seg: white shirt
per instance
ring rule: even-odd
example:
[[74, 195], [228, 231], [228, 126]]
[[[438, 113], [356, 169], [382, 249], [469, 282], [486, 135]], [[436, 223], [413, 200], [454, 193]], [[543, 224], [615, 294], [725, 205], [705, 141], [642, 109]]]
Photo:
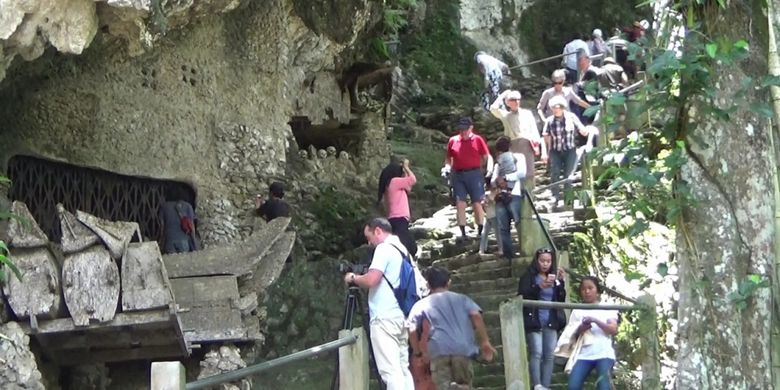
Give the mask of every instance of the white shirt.
[[485, 77], [487, 80], [488, 75], [492, 73], [492, 74], [501, 75], [503, 74], [503, 69], [508, 67], [505, 63], [489, 55], [485, 54], [481, 54], [476, 56], [476, 61], [484, 67]]
[[577, 63], [577, 52], [582, 48], [590, 57], [590, 51], [587, 43], [580, 39], [575, 39], [565, 45], [564, 49], [562, 54], [571, 53], [571, 54], [564, 56], [564, 65], [568, 68], [574, 70], [578, 70]]
[[371, 321], [382, 318], [389, 318], [393, 319], [397, 318], [404, 319], [404, 315], [398, 304], [392, 289], [388, 284], [385, 278], [391, 283], [393, 287], [397, 288], [400, 283], [400, 274], [403, 258], [398, 248], [406, 255], [407, 251], [396, 235], [390, 235], [381, 243], [376, 248], [369, 269], [374, 269], [378, 270], [384, 274], [378, 285], [369, 289], [368, 303]]
[[[591, 323], [592, 343], [588, 345], [584, 345], [577, 356], [577, 360], [587, 360], [610, 359], [615, 360], [615, 352], [612, 343], [612, 338], [608, 335], [596, 324]], [[569, 323], [576, 324], [581, 323], [583, 318], [588, 317], [592, 317], [606, 323], [609, 319], [617, 323], [618, 313], [616, 310], [593, 310], [573, 309], [569, 319]]]
[[506, 110], [503, 106], [503, 102], [506, 92], [505, 90], [491, 105], [489, 110], [495, 117], [502, 121], [504, 129], [504, 135], [508, 137], [512, 140], [519, 138], [524, 138], [534, 143], [541, 143], [541, 138], [538, 129], [536, 120], [532, 112], [527, 109], [519, 108], [517, 112]]
[[[506, 181], [514, 181], [515, 183], [512, 189], [511, 194], [513, 195], [522, 196], [522, 181], [525, 179], [527, 170], [525, 156], [519, 153], [511, 153], [515, 159], [516, 171], [505, 176]], [[499, 176], [498, 164], [497, 163], [492, 172], [491, 181], [492, 185], [496, 185], [496, 181]]]

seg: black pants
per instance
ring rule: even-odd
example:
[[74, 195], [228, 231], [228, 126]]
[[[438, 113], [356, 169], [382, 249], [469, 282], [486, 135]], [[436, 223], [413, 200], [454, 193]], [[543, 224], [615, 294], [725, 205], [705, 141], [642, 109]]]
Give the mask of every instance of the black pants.
[[417, 253], [417, 245], [409, 229], [409, 220], [402, 217], [396, 218], [390, 218], [389, 221], [392, 227], [393, 233], [398, 236], [401, 242], [406, 248], [410, 254], [414, 257]]

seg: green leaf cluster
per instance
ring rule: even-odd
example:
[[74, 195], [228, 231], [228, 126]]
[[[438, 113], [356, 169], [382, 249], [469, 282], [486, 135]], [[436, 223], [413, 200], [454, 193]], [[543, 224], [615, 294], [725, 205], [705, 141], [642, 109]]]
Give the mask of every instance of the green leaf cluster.
[[727, 295], [727, 299], [736, 306], [739, 311], [744, 311], [748, 306], [748, 299], [760, 289], [769, 287], [770, 283], [769, 279], [755, 274], [750, 274], [743, 281], [739, 283], [737, 290], [732, 292]]
[[[9, 269], [21, 282], [22, 279], [22, 274], [15, 264], [12, 262], [10, 252], [5, 242], [0, 239], [0, 286], [6, 284], [8, 280], [7, 270]], [[14, 216], [6, 210], [0, 210], [0, 219], [8, 219]], [[5, 185], [10, 184], [10, 180], [4, 176], [0, 176], [0, 185]]]

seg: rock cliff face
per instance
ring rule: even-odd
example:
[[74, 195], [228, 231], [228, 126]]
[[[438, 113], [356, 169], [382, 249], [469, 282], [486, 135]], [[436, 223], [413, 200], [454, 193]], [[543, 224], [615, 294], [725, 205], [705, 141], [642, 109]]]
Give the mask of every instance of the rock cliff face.
[[[319, 176], [338, 184], [368, 170], [388, 156], [386, 145], [370, 141], [385, 139], [384, 124], [365, 126], [350, 117], [350, 100], [339, 84], [341, 60], [373, 21], [374, 5], [366, 0], [352, 0], [344, 3], [277, 0], [247, 2], [212, 1], [166, 2], [132, 1], [86, 2], [81, 12], [77, 6], [80, 0], [64, 2], [12, 2], [3, 5], [0, 48], [4, 48], [4, 63], [17, 54], [28, 60], [40, 55], [48, 43], [63, 53], [83, 53], [76, 57], [49, 51], [35, 62], [15, 62], [0, 87], [0, 116], [7, 119], [0, 126], [4, 145], [0, 153], [0, 166], [5, 167], [11, 155], [24, 154], [135, 176], [182, 181], [192, 184], [197, 191], [204, 241], [210, 245], [250, 234], [254, 193], [265, 193], [270, 178], [289, 178], [291, 166], [311, 166], [315, 169], [323, 164], [292, 164], [301, 157], [289, 123], [292, 118], [305, 118], [313, 126], [327, 124], [336, 139], [344, 128], [359, 128], [348, 154], [337, 157], [350, 160], [346, 170]], [[29, 29], [40, 31], [23, 39], [23, 33]], [[153, 33], [165, 28], [168, 34]], [[46, 29], [45, 22], [57, 26]]]
[[[463, 36], [469, 40], [479, 49], [503, 58], [515, 64], [523, 63], [530, 60], [527, 51], [522, 45], [517, 33], [522, 13], [533, 4], [534, 0], [460, 0], [460, 26]], [[522, 69], [520, 73], [528, 70]]]

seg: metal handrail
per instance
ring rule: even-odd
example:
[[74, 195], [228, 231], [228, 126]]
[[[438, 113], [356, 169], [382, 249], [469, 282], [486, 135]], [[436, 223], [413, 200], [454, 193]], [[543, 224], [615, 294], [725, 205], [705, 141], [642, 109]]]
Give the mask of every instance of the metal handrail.
[[532, 307], [554, 309], [573, 309], [596, 310], [641, 310], [647, 308], [647, 306], [639, 304], [631, 305], [609, 304], [602, 304], [598, 303], [594, 304], [578, 303], [572, 303], [524, 299], [520, 296], [523, 306]]
[[[564, 57], [569, 55], [573, 55], [577, 54], [577, 51], [573, 52], [569, 52], [547, 57], [537, 60], [522, 64], [514, 66], [507, 68], [511, 70], [532, 65], [533, 65], [555, 59]], [[598, 59], [604, 57], [606, 53], [602, 53], [598, 54], [589, 56], [590, 59]]]
[[229, 372], [197, 380], [186, 384], [186, 390], [191, 390], [202, 389], [228, 382], [232, 382], [266, 370], [294, 362], [305, 359], [349, 345], [356, 343], [359, 337], [355, 335], [351, 335], [346, 337], [323, 344], [301, 351], [275, 359]]

